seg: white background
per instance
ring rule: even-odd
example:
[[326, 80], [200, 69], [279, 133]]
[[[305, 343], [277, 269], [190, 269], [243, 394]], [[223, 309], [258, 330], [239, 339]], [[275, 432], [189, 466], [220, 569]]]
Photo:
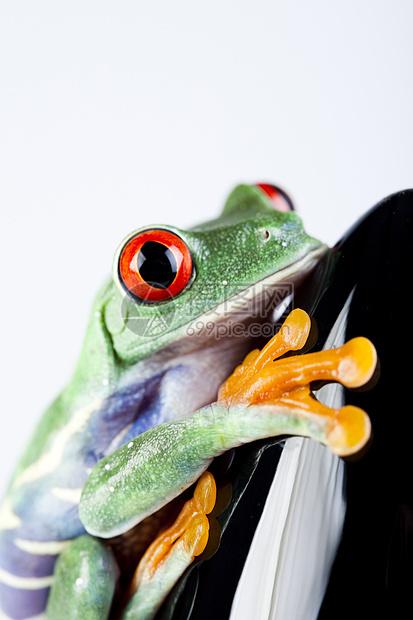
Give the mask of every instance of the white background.
[[294, 0], [235, 2], [211, 0], [207, 3], [185, 1], [47, 2], [39, 0], [4, 3], [0, 16], [0, 62], [1, 346], [0, 489], [2, 493], [16, 460], [43, 409], [69, 378], [78, 355], [92, 298], [110, 271], [114, 251], [125, 234], [146, 223], [172, 223], [183, 228], [217, 215], [229, 191], [239, 182], [270, 181], [289, 191], [309, 233], [332, 245], [361, 214], [390, 193], [413, 186], [413, 2], [409, 0], [351, 0], [340, 2]]

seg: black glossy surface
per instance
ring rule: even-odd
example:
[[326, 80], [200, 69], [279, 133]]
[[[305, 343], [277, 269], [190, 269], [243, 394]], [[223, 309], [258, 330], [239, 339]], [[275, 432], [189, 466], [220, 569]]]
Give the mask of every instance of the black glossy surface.
[[[256, 469], [223, 534], [220, 547], [214, 556], [200, 566], [198, 591], [191, 618], [199, 620], [229, 618], [233, 599], [253, 537], [265, 504], [266, 498], [270, 489], [281, 452], [280, 443], [265, 448], [261, 455]], [[246, 452], [245, 456], [249, 456], [247, 449], [255, 450], [257, 443], [252, 446], [244, 446], [241, 450]], [[237, 455], [240, 459], [245, 458], [243, 454]], [[257, 444], [264, 446], [265, 442]]]
[[[352, 292], [345, 340], [361, 335], [370, 338], [376, 346], [380, 361], [380, 379], [370, 391], [346, 391], [346, 401], [369, 412], [373, 427], [373, 440], [369, 449], [360, 460], [346, 463], [347, 510], [342, 539], [318, 620], [349, 618], [353, 620], [381, 617], [396, 619], [413, 617], [413, 415], [409, 387], [413, 382], [411, 372], [412, 332], [410, 291], [413, 267], [413, 191], [406, 191], [389, 197], [372, 210], [350, 230], [334, 249], [330, 272], [325, 276], [324, 291], [314, 308], [300, 298], [296, 304], [312, 312], [319, 330], [316, 351], [322, 347], [341, 310]], [[192, 571], [172, 617], [176, 619], [190, 618], [201, 620], [213, 617], [217, 620], [228, 618], [239, 577], [273, 477], [279, 455], [279, 446], [275, 445], [265, 450], [251, 479], [223, 534], [220, 548], [215, 555]], [[236, 459], [248, 458], [248, 445], [237, 452]]]
[[369, 412], [373, 428], [373, 440], [370, 448], [363, 458], [346, 466], [348, 504], [343, 536], [319, 619], [388, 617], [392, 619], [413, 618], [412, 586], [413, 586], [413, 414], [409, 391], [412, 380], [412, 318], [411, 288], [413, 263], [413, 190], [389, 197], [368, 214], [343, 240], [336, 249], [338, 261], [333, 280], [320, 302], [315, 313], [320, 331], [320, 342], [354, 286], [356, 286], [349, 311], [346, 339], [359, 335], [368, 336], [376, 346], [380, 361], [380, 379], [371, 391], [348, 393], [347, 400]]
[[237, 449], [229, 469], [222, 475], [210, 466], [210, 470], [215, 476], [218, 487], [223, 480], [229, 482], [232, 488], [231, 504], [216, 517], [222, 531], [222, 535], [219, 548], [212, 557], [194, 566], [190, 570], [181, 596], [175, 596], [181, 591], [182, 583], [178, 585], [159, 613], [159, 620], [183, 620], [187, 618], [200, 620], [213, 618], [217, 620], [223, 620], [229, 617], [233, 600], [240, 576], [274, 476], [282, 449], [282, 441], [274, 440], [255, 442]]

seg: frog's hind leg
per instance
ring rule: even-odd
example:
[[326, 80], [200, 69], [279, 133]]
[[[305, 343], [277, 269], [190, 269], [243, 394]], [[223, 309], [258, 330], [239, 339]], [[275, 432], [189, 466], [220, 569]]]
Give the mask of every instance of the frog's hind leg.
[[85, 535], [73, 540], [60, 556], [56, 564], [54, 580], [50, 593], [47, 606], [47, 617], [51, 620], [107, 620], [111, 608], [118, 572], [118, 567], [111, 551], [100, 541], [90, 536]]
[[210, 472], [204, 472], [198, 481], [195, 489], [193, 498], [187, 501], [172, 526], [159, 535], [146, 551], [139, 564], [126, 597], [126, 605], [121, 620], [152, 620], [160, 606], [175, 584], [196, 557], [204, 551], [209, 537], [209, 523], [206, 515], [211, 513], [215, 505], [216, 497], [216, 487], [214, 478]]

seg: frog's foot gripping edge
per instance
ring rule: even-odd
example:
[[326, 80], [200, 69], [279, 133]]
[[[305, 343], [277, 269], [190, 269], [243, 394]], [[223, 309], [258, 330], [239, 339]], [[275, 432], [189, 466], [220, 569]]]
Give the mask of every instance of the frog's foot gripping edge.
[[198, 481], [195, 489], [193, 498], [187, 501], [172, 526], [159, 535], [149, 547], [138, 565], [127, 595], [128, 602], [121, 620], [132, 620], [136, 618], [147, 620], [153, 617], [166, 596], [189, 565], [193, 562], [194, 558], [203, 552], [207, 544], [209, 536], [209, 522], [206, 515], [211, 513], [215, 505], [216, 497], [216, 487], [214, 478], [210, 472], [204, 472]]
[[255, 350], [249, 353], [244, 361], [221, 387], [217, 401], [230, 407], [237, 406], [250, 407], [256, 405], [268, 405], [276, 407], [278, 412], [283, 412], [302, 419], [320, 429], [325, 442], [334, 453], [344, 456], [356, 453], [364, 446], [370, 437], [371, 425], [367, 414], [359, 408], [352, 406], [335, 409], [325, 406], [315, 399], [310, 390], [310, 383], [314, 381], [336, 381], [350, 388], [363, 387], [371, 378], [377, 365], [377, 355], [373, 344], [365, 337], [358, 337], [335, 349], [281, 358], [286, 353], [301, 349], [305, 344], [309, 334], [311, 322], [309, 316], [303, 311], [298, 309], [291, 312], [280, 330], [261, 351]]

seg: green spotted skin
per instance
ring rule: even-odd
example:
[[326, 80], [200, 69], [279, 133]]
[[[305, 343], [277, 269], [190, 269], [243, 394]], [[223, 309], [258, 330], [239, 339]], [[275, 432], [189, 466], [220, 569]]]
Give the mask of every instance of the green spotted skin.
[[124, 533], [154, 511], [160, 508], [198, 479], [207, 468], [213, 458], [230, 449], [255, 440], [280, 435], [293, 435], [308, 436], [327, 444], [328, 420], [318, 416], [305, 415], [301, 409], [284, 411], [274, 406], [226, 407], [216, 403], [196, 412], [187, 418], [162, 425], [150, 430], [99, 462], [85, 484], [79, 507], [80, 518], [89, 533], [104, 538], [112, 537]]
[[103, 543], [90, 536], [83, 536], [74, 540], [70, 545], [60, 556], [56, 565], [55, 574], [55, 584], [49, 597], [47, 608], [47, 619], [52, 620], [104, 620], [108, 617], [114, 592], [116, 580], [118, 576], [118, 569], [112, 554]]

